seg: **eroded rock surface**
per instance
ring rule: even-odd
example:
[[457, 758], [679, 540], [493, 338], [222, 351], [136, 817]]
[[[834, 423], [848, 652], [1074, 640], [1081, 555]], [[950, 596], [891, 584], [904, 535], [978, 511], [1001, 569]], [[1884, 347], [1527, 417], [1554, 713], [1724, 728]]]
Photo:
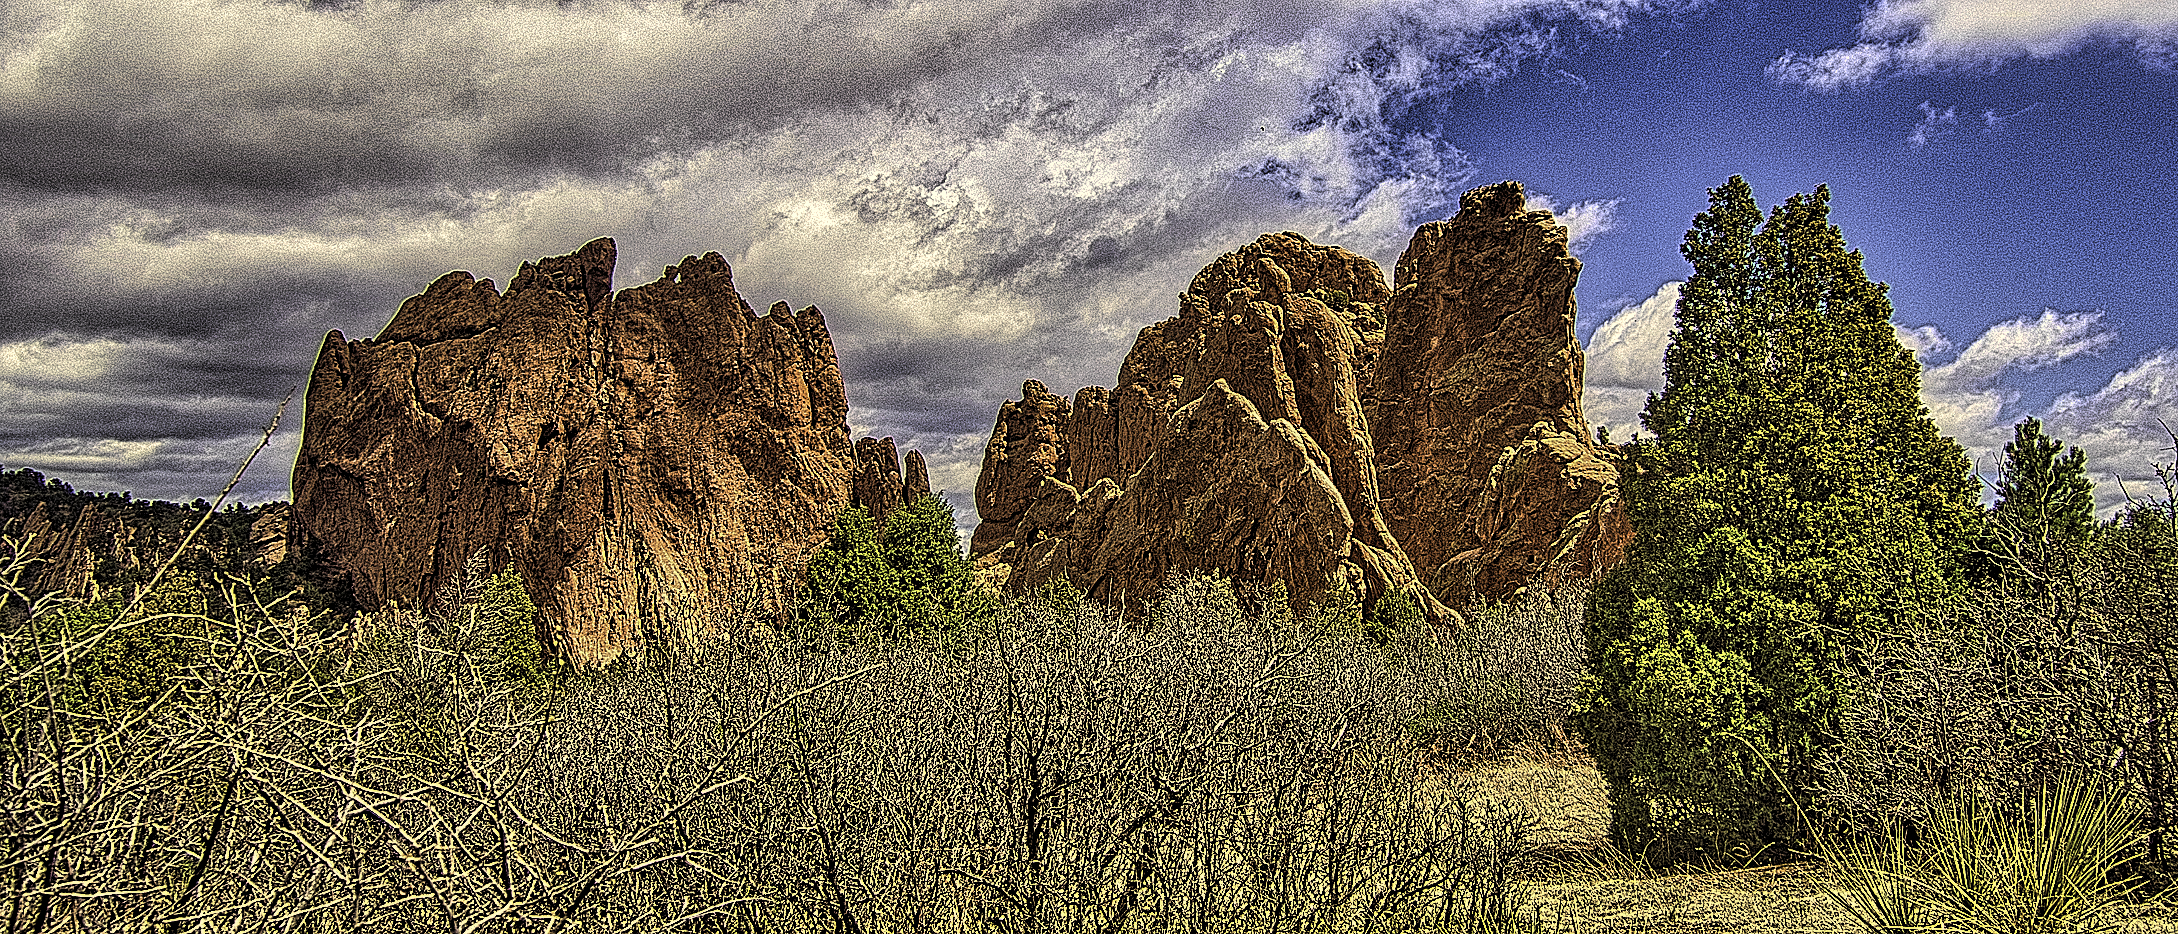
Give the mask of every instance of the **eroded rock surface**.
[[1469, 191], [1456, 218], [1421, 227], [1399, 264], [1396, 290], [1369, 259], [1289, 233], [1269, 234], [1205, 267], [1182, 297], [1179, 315], [1143, 329], [1112, 390], [1086, 386], [1069, 399], [1032, 380], [999, 413], [979, 477], [973, 555], [991, 577], [1023, 589], [1063, 575], [1094, 596], [1149, 592], [1173, 569], [1218, 569], [1247, 580], [1281, 580], [1297, 601], [1313, 600], [1328, 588], [1357, 583], [1369, 598], [1426, 581], [1425, 612], [1443, 619], [1447, 606], [1504, 599], [1543, 576], [1589, 574], [1619, 560], [1630, 533], [1617, 500], [1616, 469], [1590, 437], [1580, 409], [1581, 354], [1573, 332], [1573, 285], [1580, 265], [1567, 251], [1566, 231], [1546, 212], [1528, 211], [1518, 182]]
[[1122, 368], [1116, 389], [1084, 388], [1069, 400], [1030, 380], [1020, 400], [1001, 407], [978, 485], [979, 524], [971, 550], [987, 566], [1004, 565], [1010, 586], [1029, 587], [1063, 575], [1094, 597], [1152, 594], [1172, 569], [1218, 569], [1248, 580], [1281, 580], [1296, 601], [1313, 602], [1329, 587], [1354, 584], [1373, 596], [1420, 582], [1378, 510], [1370, 439], [1362, 406], [1361, 379], [1371, 360], [1376, 308], [1388, 297], [1380, 271], [1365, 258], [1280, 232], [1220, 258], [1194, 279], [1175, 318], [1145, 328]]
[[899, 452], [893, 438], [866, 438], [855, 445], [856, 472], [852, 498], [853, 504], [862, 507], [879, 526], [897, 509], [930, 492], [927, 467], [920, 452], [911, 450], [906, 455], [907, 473], [903, 476]]
[[329, 333], [307, 389], [304, 435], [293, 478], [295, 546], [317, 557], [364, 608], [423, 604], [481, 548], [493, 569], [518, 568], [538, 606], [541, 639], [579, 665], [609, 662], [645, 637], [645, 627], [701, 627], [737, 587], [775, 593], [823, 539], [832, 516], [851, 499], [857, 474], [840, 371], [822, 313], [778, 304], [760, 316], [737, 295], [728, 263], [716, 253], [687, 258], [650, 285], [614, 292], [615, 244], [601, 238], [568, 255], [525, 264], [504, 291], [463, 271], [448, 274], [405, 303], [377, 339], [354, 341]]
[[1391, 530], [1440, 598], [1456, 605], [1508, 598], [1530, 582], [1555, 576], [1585, 577], [1621, 560], [1632, 532], [1618, 501], [1617, 470], [1594, 440], [1581, 409], [1583, 355], [1575, 336], [1574, 285], [1581, 265], [1568, 251], [1567, 231], [1546, 211], [1527, 211], [1521, 184], [1506, 182], [1466, 192], [1456, 217], [1420, 227], [1397, 265], [1368, 417], [1376, 439], [1380, 489]]

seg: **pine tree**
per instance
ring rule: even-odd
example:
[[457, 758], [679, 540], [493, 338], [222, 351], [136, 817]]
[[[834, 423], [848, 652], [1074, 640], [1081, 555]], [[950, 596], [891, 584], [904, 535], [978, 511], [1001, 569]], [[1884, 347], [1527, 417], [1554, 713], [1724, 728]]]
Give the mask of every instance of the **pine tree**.
[[1606, 577], [1590, 599], [1588, 633], [1593, 661], [1576, 719], [1610, 788], [1614, 837], [1625, 847], [1751, 852], [1797, 839], [1802, 825], [1792, 799], [1809, 804], [1822, 758], [1834, 740], [1856, 635], [1896, 625], [1954, 592], [1958, 549], [1978, 512], [1964, 451], [1937, 433], [1918, 397], [1918, 365], [1894, 335], [1886, 287], [1867, 279], [1860, 256], [1828, 220], [1829, 190], [1794, 195], [1764, 218], [1748, 185], [1736, 176], [1710, 194], [1710, 210], [1696, 216], [1681, 251], [1694, 268], [1682, 291], [1661, 394], [1651, 396], [1642, 419], [1655, 438], [1636, 444], [1625, 493], [1636, 536], [1625, 564]]
[[2031, 417], [2015, 426], [2015, 438], [2004, 447], [2005, 462], [1996, 486], [1998, 501], [1991, 514], [1990, 531], [1983, 548], [1994, 560], [1999, 572], [2042, 567], [2061, 553], [2086, 545], [2094, 527], [2093, 485], [2086, 472], [2085, 453], [2045, 434], [2039, 420]]

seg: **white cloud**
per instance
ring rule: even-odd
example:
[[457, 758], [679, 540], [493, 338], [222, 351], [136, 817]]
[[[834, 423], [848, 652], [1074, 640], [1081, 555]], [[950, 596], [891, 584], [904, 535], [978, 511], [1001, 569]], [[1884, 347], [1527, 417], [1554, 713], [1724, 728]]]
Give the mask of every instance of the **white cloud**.
[[16, 468], [27, 467], [47, 472], [82, 473], [103, 473], [148, 467], [164, 446], [161, 441], [125, 441], [112, 439], [58, 438], [28, 448], [0, 453], [0, 462]]
[[1829, 91], [1857, 86], [1894, 75], [1927, 73], [1955, 67], [1989, 67], [2020, 58], [2046, 59], [2068, 54], [2097, 41], [2129, 46], [2144, 66], [2168, 71], [2178, 59], [2178, 4], [2133, 0], [2076, 0], [2059, 3], [2024, 3], [2017, 0], [1881, 0], [1865, 10], [1859, 28], [1860, 44], [1811, 54], [1787, 51], [1768, 67], [1772, 79]]
[[1528, 210], [1546, 210], [1552, 213], [1557, 221], [1568, 228], [1569, 247], [1577, 252], [1586, 242], [1595, 236], [1615, 229], [1617, 224], [1616, 212], [1623, 199], [1601, 199], [1582, 201], [1563, 206], [1549, 194], [1531, 193], [1528, 197]]
[[1955, 107], [1948, 107], [1939, 112], [1926, 100], [1917, 106], [1924, 116], [1907, 137], [1908, 146], [1915, 149], [1923, 148], [1931, 142], [1953, 134], [1959, 124]]
[[2009, 125], [2010, 121], [2037, 109], [2042, 105], [2038, 102], [2007, 113], [2000, 113], [1993, 109], [1984, 110], [1983, 115], [1984, 128], [1982, 132], [1986, 135], [2002, 129]]
[[2089, 472], [2097, 483], [2096, 502], [2105, 513], [2121, 508], [2128, 496], [2141, 499], [2160, 498], [2164, 492], [2156, 482], [2155, 466], [2178, 463], [2168, 430], [2178, 427], [2178, 348], [2164, 347], [2112, 376], [2106, 385], [2090, 394], [2066, 393], [2053, 402], [2044, 418], [2053, 435], [2076, 444], [2089, 455]]
[[1938, 355], [1953, 349], [1955, 345], [1934, 326], [1907, 327], [1893, 322], [1893, 330], [1901, 344], [1913, 352], [1918, 360], [1924, 363], [1934, 355]]
[[2118, 338], [2104, 326], [2101, 312], [2061, 313], [2046, 309], [2041, 315], [1996, 323], [1946, 362], [1932, 363], [1953, 345], [1934, 328], [1900, 329], [1923, 362], [1922, 398], [1937, 426], [1964, 445], [1981, 475], [1992, 476], [2001, 464], [2003, 446], [2013, 438], [2013, 426], [2031, 415], [2043, 420], [2054, 436], [2087, 452], [2099, 510], [2106, 516], [2122, 505], [2126, 486], [2139, 493], [2152, 481], [2154, 463], [2170, 463], [2173, 455], [2157, 446], [2163, 434], [2155, 418], [2171, 419], [2178, 410], [2178, 351], [2161, 348], [2115, 374], [2104, 387], [2088, 394], [2066, 392], [2040, 411], [2019, 406], [2025, 374], [2107, 350]]
[[1675, 323], [1674, 314], [1683, 282], [1665, 282], [1652, 296], [1618, 310], [1592, 332], [1585, 354], [1583, 406], [1589, 424], [1609, 427], [1615, 439], [1631, 438], [1640, 428], [1640, 416], [1648, 394], [1661, 391], [1664, 385], [1663, 355]]

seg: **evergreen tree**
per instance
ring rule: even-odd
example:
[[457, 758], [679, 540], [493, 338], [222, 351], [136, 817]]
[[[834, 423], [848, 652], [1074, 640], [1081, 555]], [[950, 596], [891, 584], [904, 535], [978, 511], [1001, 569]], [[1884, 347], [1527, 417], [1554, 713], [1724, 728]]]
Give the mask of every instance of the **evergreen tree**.
[[826, 544], [812, 558], [806, 573], [801, 603], [804, 620], [820, 629], [894, 637], [926, 630], [952, 631], [988, 616], [996, 602], [979, 584], [961, 552], [951, 506], [939, 496], [927, 494], [891, 512], [881, 529], [860, 506], [843, 509]]
[[2005, 461], [1996, 486], [1998, 501], [1991, 515], [1991, 529], [1983, 549], [2000, 570], [2044, 566], [2060, 553], [2086, 545], [2093, 531], [2093, 484], [2086, 474], [2085, 453], [2045, 434], [2039, 419], [2029, 418], [2015, 426], [2015, 438], [2004, 447]]
[[889, 636], [935, 627], [953, 632], [988, 615], [996, 606], [992, 595], [976, 579], [961, 550], [953, 509], [947, 501], [934, 494], [925, 494], [893, 511], [886, 519], [880, 538], [885, 559], [896, 575], [894, 585], [898, 588], [894, 622], [885, 629]]
[[1614, 837], [1624, 847], [1753, 852], [1798, 838], [1801, 825], [1791, 797], [1809, 804], [1822, 758], [1833, 743], [1855, 635], [1896, 625], [1954, 592], [1957, 549], [1978, 513], [1965, 453], [1937, 433], [1918, 397], [1918, 364], [1894, 336], [1885, 286], [1867, 280], [1861, 258], [1828, 220], [1829, 189], [1793, 196], [1764, 219], [1748, 184], [1738, 176], [1710, 192], [1710, 209], [1696, 217], [1681, 250], [1693, 267], [1677, 307], [1663, 393], [1651, 396], [1642, 419], [1655, 438], [1634, 444], [1625, 490], [1636, 537], [1625, 563], [1599, 583], [1587, 612], [1592, 664], [1576, 719], [1610, 788]]

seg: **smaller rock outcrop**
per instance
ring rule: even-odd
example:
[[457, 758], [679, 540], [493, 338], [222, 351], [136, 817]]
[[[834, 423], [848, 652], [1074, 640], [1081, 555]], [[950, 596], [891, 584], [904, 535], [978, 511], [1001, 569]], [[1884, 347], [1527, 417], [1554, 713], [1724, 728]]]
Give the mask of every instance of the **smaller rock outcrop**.
[[906, 456], [906, 471], [903, 477], [900, 457], [894, 439], [865, 437], [855, 445], [856, 472], [852, 500], [853, 504], [863, 508], [880, 527], [888, 516], [903, 505], [931, 492], [924, 458], [919, 451], [910, 450]]
[[1580, 410], [1582, 354], [1574, 335], [1573, 287], [1580, 267], [1568, 250], [1567, 230], [1547, 211], [1528, 211], [1522, 186], [1511, 182], [1470, 190], [1455, 218], [1422, 226], [1398, 264], [1395, 288], [1363, 257], [1289, 233], [1270, 234], [1209, 264], [1192, 282], [1176, 316], [1143, 329], [1112, 390], [1086, 386], [1069, 399], [1032, 380], [998, 413], [977, 486], [978, 525], [970, 550], [988, 575], [1019, 589], [1064, 576], [1094, 596], [1150, 592], [1171, 569], [1218, 569], [1245, 579], [1283, 581], [1296, 602], [1312, 600], [1329, 588], [1355, 586], [1372, 600], [1389, 590], [1419, 590], [1426, 615], [1446, 619], [1448, 606], [1504, 600], [1536, 581], [1591, 575], [1621, 560], [1630, 535], [1609, 450], [1593, 442]]
[[930, 482], [925, 458], [920, 451], [910, 450], [907, 454], [903, 484], [902, 497], [904, 502], [912, 502], [933, 492]]
[[1063, 434], [1072, 416], [1072, 406], [1066, 398], [1051, 393], [1041, 381], [1031, 380], [1024, 382], [1022, 399], [1003, 403], [986, 447], [975, 491], [975, 504], [980, 522], [971, 539], [971, 553], [986, 554], [1020, 538], [1020, 526], [1047, 478], [1065, 482], [1071, 475]]
[[1450, 612], [1419, 589], [1419, 577], [1389, 534], [1379, 507], [1360, 382], [1374, 358], [1375, 310], [1388, 296], [1380, 271], [1365, 258], [1288, 233], [1270, 234], [1204, 268], [1182, 296], [1178, 316], [1145, 328], [1123, 365], [1116, 388], [1085, 387], [1070, 400], [1028, 380], [1021, 399], [1001, 406], [977, 487], [978, 526], [970, 548], [979, 562], [1018, 589], [1063, 576], [1093, 597], [1148, 596], [1175, 570], [1219, 570], [1247, 580], [1281, 582], [1296, 603], [1314, 603], [1330, 588], [1355, 588], [1371, 600], [1393, 589], [1418, 592], [1428, 614], [1441, 618]]
[[238, 575], [285, 586], [290, 570], [284, 530], [288, 504], [230, 505], [216, 511], [204, 500], [188, 504], [134, 498], [125, 494], [79, 492], [58, 479], [49, 481], [34, 470], [0, 472], [0, 535], [20, 545], [29, 560], [15, 584], [32, 600], [44, 597], [89, 601], [126, 596], [171, 560], [171, 572], [196, 573], [200, 584], [211, 588], [222, 575]]

